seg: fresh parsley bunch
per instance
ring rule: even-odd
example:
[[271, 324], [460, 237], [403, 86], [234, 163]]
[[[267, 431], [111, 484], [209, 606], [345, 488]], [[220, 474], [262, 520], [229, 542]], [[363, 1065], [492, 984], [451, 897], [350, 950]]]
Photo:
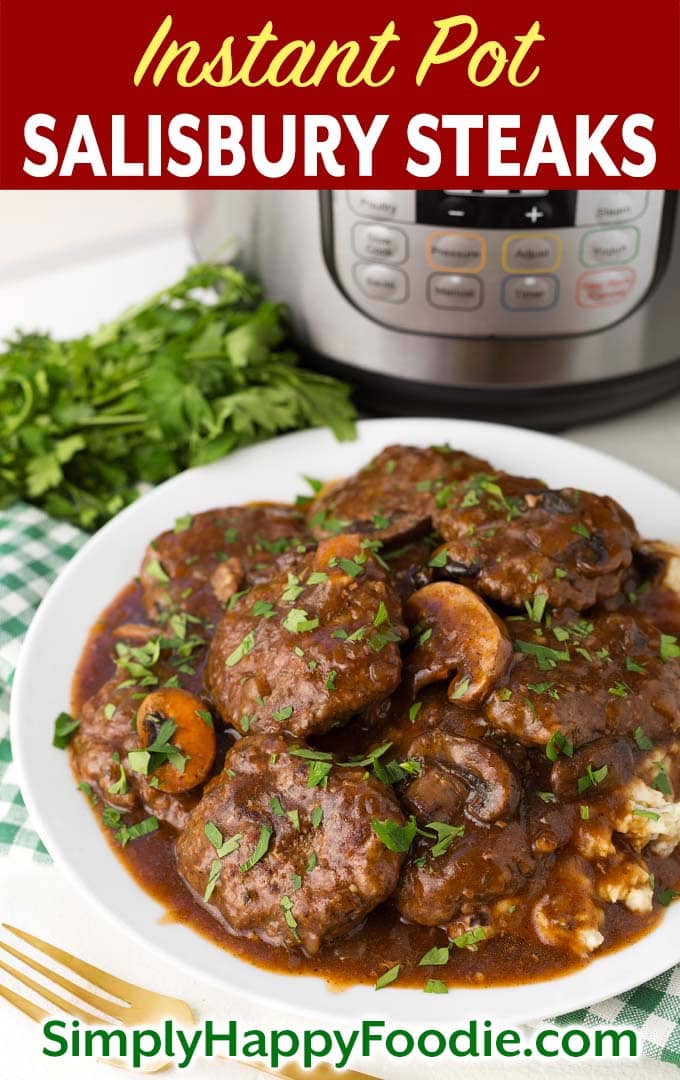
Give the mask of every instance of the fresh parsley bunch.
[[94, 333], [62, 343], [40, 333], [17, 334], [0, 355], [0, 506], [22, 497], [83, 528], [93, 531], [138, 496], [140, 483], [155, 484], [189, 466], [208, 463], [240, 447], [283, 431], [326, 425], [342, 440], [354, 437], [354, 413], [346, 384], [299, 367], [296, 354], [280, 348], [287, 334], [283, 307], [262, 299], [258, 286], [235, 268], [206, 264], [195, 266], [178, 282]]

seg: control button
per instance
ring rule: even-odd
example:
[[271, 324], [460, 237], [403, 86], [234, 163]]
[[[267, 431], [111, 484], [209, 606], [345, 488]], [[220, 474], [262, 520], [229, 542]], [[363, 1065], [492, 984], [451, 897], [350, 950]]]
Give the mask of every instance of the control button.
[[562, 239], [556, 235], [550, 234], [528, 233], [509, 236], [504, 242], [502, 252], [502, 261], [503, 269], [507, 272], [519, 272], [530, 273], [555, 271], [559, 266], [562, 256]]
[[481, 279], [471, 275], [449, 274], [434, 274], [428, 280], [428, 302], [435, 307], [457, 310], [474, 310], [482, 305], [483, 287]]
[[[512, 228], [541, 230], [552, 224], [556, 225], [571, 224], [568, 220], [569, 215], [567, 207], [561, 205], [559, 192], [554, 192], [551, 197], [527, 199], [526, 197], [516, 198], [505, 198], [500, 201], [499, 210], [506, 227]], [[555, 216], [555, 208], [559, 212]]]
[[415, 193], [411, 191], [369, 190], [365, 191], [348, 191], [349, 206], [357, 213], [363, 216], [383, 220], [391, 220], [415, 223]]
[[578, 194], [576, 225], [589, 225], [594, 224], [611, 225], [636, 219], [645, 211], [648, 201], [648, 192], [639, 190], [608, 191], [582, 191]]
[[622, 302], [628, 298], [633, 289], [636, 279], [635, 271], [628, 266], [616, 269], [596, 270], [587, 271], [581, 274], [577, 282], [576, 296], [577, 302], [581, 307], [589, 308], [611, 306]]
[[364, 258], [393, 263], [401, 263], [406, 260], [408, 248], [406, 235], [400, 230], [386, 225], [359, 223], [354, 226], [353, 233], [353, 244], [356, 254]]
[[583, 264], [589, 266], [620, 264], [631, 261], [637, 253], [639, 242], [639, 232], [634, 226], [622, 229], [591, 230], [582, 237], [580, 257]]
[[354, 274], [360, 289], [368, 298], [395, 303], [399, 303], [405, 300], [408, 294], [408, 280], [404, 272], [396, 268], [379, 264], [363, 263], [357, 263], [354, 269]]
[[545, 275], [540, 277], [528, 276], [515, 276], [504, 279], [502, 293], [502, 302], [504, 307], [511, 310], [537, 311], [552, 308], [557, 302], [559, 291], [558, 278], [551, 276]]
[[427, 250], [428, 259], [433, 269], [442, 270], [454, 270], [464, 273], [471, 273], [479, 271], [483, 268], [486, 260], [486, 242], [480, 235], [460, 232], [443, 232], [431, 234], [428, 239]]
[[442, 223], [449, 221], [451, 225], [460, 226], [477, 224], [478, 218], [479, 202], [459, 195], [448, 195], [438, 204], [438, 216]]

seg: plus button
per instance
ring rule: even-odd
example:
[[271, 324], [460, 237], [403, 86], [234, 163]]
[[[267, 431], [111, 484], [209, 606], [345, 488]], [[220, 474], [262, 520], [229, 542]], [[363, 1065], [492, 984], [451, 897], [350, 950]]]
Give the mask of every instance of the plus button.
[[537, 206], [533, 205], [530, 210], [526, 212], [524, 216], [532, 222], [532, 224], [536, 224], [538, 220], [545, 216], [543, 211], [539, 210]]

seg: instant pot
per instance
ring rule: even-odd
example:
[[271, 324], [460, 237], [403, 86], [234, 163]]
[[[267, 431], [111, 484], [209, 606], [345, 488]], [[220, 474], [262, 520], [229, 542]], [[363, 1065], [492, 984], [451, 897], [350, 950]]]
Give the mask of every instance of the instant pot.
[[360, 405], [373, 412], [471, 416], [551, 429], [633, 408], [680, 387], [680, 215], [676, 215], [677, 192], [637, 189], [612, 191], [516, 190], [408, 190], [195, 192], [190, 195], [190, 229], [198, 257], [230, 259], [259, 278], [268, 296], [289, 305], [294, 336], [308, 363], [356, 384]]

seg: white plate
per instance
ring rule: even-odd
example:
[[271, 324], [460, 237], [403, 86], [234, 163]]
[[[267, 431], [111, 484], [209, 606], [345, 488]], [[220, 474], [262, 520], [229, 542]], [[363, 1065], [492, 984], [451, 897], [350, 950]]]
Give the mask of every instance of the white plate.
[[317, 978], [272, 974], [239, 960], [186, 927], [161, 922], [162, 910], [135, 882], [105, 843], [93, 814], [74, 785], [66, 754], [51, 747], [54, 716], [69, 706], [70, 682], [90, 626], [119, 590], [137, 572], [146, 542], [184, 513], [258, 499], [289, 500], [305, 488], [302, 473], [329, 479], [353, 472], [386, 445], [398, 442], [425, 445], [449, 442], [514, 473], [540, 476], [555, 486], [578, 486], [616, 497], [633, 513], [644, 536], [680, 540], [680, 494], [635, 469], [587, 448], [538, 433], [491, 424], [437, 419], [391, 419], [362, 421], [356, 443], [338, 444], [326, 429], [297, 433], [241, 451], [215, 464], [181, 474], [142, 497], [91, 538], [51, 587], [30, 627], [20, 658], [12, 695], [11, 724], [13, 746], [29, 814], [55, 860], [102, 911], [133, 935], [196, 975], [256, 1000], [339, 1021], [379, 1015], [417, 1025], [475, 1016], [518, 1023], [570, 1011], [621, 992], [656, 975], [680, 960], [680, 904], [671, 907], [658, 929], [626, 949], [594, 960], [586, 969], [550, 981], [509, 988], [453, 989], [446, 998], [394, 986], [377, 994], [371, 987], [356, 987], [338, 994]]

